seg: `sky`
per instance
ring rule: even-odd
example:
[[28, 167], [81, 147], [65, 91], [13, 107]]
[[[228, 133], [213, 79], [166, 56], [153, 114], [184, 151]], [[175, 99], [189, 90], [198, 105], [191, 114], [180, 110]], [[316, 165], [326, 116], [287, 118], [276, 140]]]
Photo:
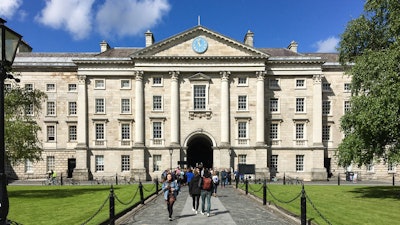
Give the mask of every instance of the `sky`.
[[158, 42], [190, 29], [200, 24], [209, 29], [243, 43], [244, 36], [248, 30], [254, 32], [254, 48], [286, 48], [292, 40], [296, 41], [299, 45], [298, 49], [299, 53], [322, 52], [335, 52], [341, 35], [345, 30], [347, 23], [351, 20], [359, 17], [363, 12], [363, 6], [366, 0], [0, 0], [0, 17], [7, 21], [6, 25], [23, 36], [24, 41], [32, 47], [34, 52], [100, 52], [100, 44], [104, 39], [112, 47], [145, 47], [145, 40], [144, 33], [149, 30], [154, 34], [155, 41]]

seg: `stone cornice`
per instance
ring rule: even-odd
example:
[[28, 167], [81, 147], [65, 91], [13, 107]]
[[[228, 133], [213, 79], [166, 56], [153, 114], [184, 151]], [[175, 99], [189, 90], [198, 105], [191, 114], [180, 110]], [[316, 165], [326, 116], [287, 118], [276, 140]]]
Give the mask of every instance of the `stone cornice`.
[[121, 58], [108, 58], [104, 57], [106, 58], [76, 58], [71, 61], [76, 64], [131, 64], [133, 63], [131, 58], [127, 57]]
[[152, 61], [157, 60], [161, 61], [182, 60], [186, 60], [190, 61], [197, 60], [207, 61], [216, 60], [231, 60], [235, 61], [252, 60], [265, 60], [265, 61], [269, 58], [265, 56], [134, 56], [133, 55], [132, 60], [147, 60]]
[[271, 57], [268, 59], [268, 63], [273, 64], [271, 63], [278, 64], [294, 64], [292, 63], [301, 64], [321, 64], [321, 65], [325, 63], [325, 61], [320, 58], [322, 57]]

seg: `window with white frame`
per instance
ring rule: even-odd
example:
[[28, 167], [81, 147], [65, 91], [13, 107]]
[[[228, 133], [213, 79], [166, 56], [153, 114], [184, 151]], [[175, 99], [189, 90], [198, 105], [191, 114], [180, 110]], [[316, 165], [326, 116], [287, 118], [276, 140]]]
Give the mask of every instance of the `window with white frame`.
[[296, 123], [295, 126], [296, 131], [295, 136], [296, 134], [296, 140], [304, 140], [305, 128], [305, 124], [303, 123]]
[[245, 95], [239, 95], [238, 98], [238, 110], [241, 111], [246, 111], [247, 109], [247, 96]]
[[349, 83], [345, 83], [344, 86], [344, 92], [350, 92], [351, 90], [351, 84]]
[[344, 113], [349, 112], [351, 108], [351, 104], [349, 100], [345, 100], [344, 103]]
[[238, 86], [246, 86], [248, 85], [247, 81], [248, 83], [247, 79], [248, 81], [247, 77], [238, 77]]
[[296, 112], [305, 112], [305, 98], [296, 98]]
[[25, 173], [33, 173], [33, 162], [27, 159], [26, 161], [25, 159]]
[[77, 90], [77, 84], [68, 84], [68, 91], [71, 92], [76, 92]]
[[56, 139], [56, 133], [55, 126], [53, 125], [49, 125], [46, 127], [47, 135], [47, 141], [50, 142], [54, 142]]
[[49, 116], [55, 116], [56, 114], [56, 103], [53, 101], [48, 101], [46, 105], [46, 115]]
[[121, 126], [121, 140], [124, 141], [129, 141], [131, 138], [131, 127], [130, 123], [122, 123]]
[[55, 156], [47, 156], [46, 158], [47, 170], [45, 171], [49, 171], [53, 170], [54, 172], [55, 168]]
[[279, 79], [269, 79], [269, 89], [280, 89]]
[[121, 155], [121, 170], [122, 172], [129, 171], [130, 171], [130, 155]]
[[396, 171], [396, 165], [394, 163], [390, 162], [387, 163], [388, 168], [388, 172], [391, 173], [397, 172]]
[[271, 166], [273, 169], [274, 167], [277, 172], [278, 170], [278, 155], [271, 155]]
[[270, 112], [279, 112], [279, 102], [278, 98], [270, 98], [269, 104]]
[[162, 111], [162, 96], [160, 95], [154, 95], [153, 98], [153, 111]]
[[131, 87], [131, 83], [129, 79], [124, 79], [120, 81], [121, 86], [119, 87], [122, 89], [130, 89]]
[[96, 155], [95, 158], [95, 171], [97, 172], [104, 171], [104, 155]]
[[206, 92], [206, 85], [194, 85], [193, 88], [193, 100], [194, 110], [206, 110], [207, 95]]
[[271, 123], [270, 126], [270, 130], [269, 134], [270, 140], [277, 140], [278, 138], [278, 132], [279, 124], [277, 123]]
[[101, 79], [103, 80], [96, 80], [94, 81], [95, 89], [105, 89], [105, 80]]
[[105, 113], [105, 99], [103, 98], [96, 98], [95, 101], [95, 113], [103, 113], [101, 114]]
[[331, 84], [327, 82], [323, 82], [322, 85], [322, 91], [327, 92], [328, 92], [332, 91], [331, 86]]
[[304, 155], [296, 155], [296, 171], [299, 172], [304, 171]]
[[105, 137], [105, 124], [103, 123], [95, 123], [95, 145], [104, 145]]
[[33, 116], [34, 114], [34, 105], [32, 104], [28, 104], [30, 105], [25, 105], [25, 114], [28, 116]]
[[29, 92], [29, 91], [33, 91], [34, 89], [33, 84], [29, 83], [28, 83], [24, 85], [25, 89], [25, 90]]
[[77, 102], [68, 102], [68, 114], [71, 115], [76, 115], [77, 113]]
[[374, 167], [373, 163], [370, 163], [366, 165], [366, 171], [370, 173], [373, 173], [374, 171]]
[[46, 91], [49, 92], [55, 92], [56, 90], [56, 85], [53, 83], [48, 83], [50, 84], [46, 84]]
[[69, 125], [68, 128], [68, 134], [69, 142], [73, 142], [77, 140], [77, 126], [75, 125]]
[[331, 113], [331, 101], [323, 101], [322, 104], [322, 114], [325, 115], [330, 115]]
[[162, 81], [162, 77], [153, 77], [153, 86], [162, 86], [163, 85]]
[[247, 145], [248, 143], [248, 122], [246, 121], [238, 121], [238, 145]]
[[331, 126], [329, 125], [323, 125], [322, 130], [322, 141], [330, 141], [331, 139], [330, 135], [331, 133]]
[[246, 164], [246, 161], [247, 155], [243, 154], [239, 154], [238, 157], [238, 164]]
[[153, 171], [161, 171], [162, 167], [161, 163], [162, 161], [161, 162], [161, 158], [162, 160], [161, 155], [153, 155]]
[[130, 104], [131, 102], [129, 98], [122, 98], [121, 101], [121, 113], [123, 114], [127, 114], [131, 113], [131, 104]]
[[163, 131], [162, 122], [156, 121], [154, 121], [152, 125], [153, 130], [152, 128], [153, 133], [152, 138], [153, 136], [153, 145], [162, 145], [163, 141]]
[[306, 83], [305, 79], [296, 79], [296, 88], [301, 89], [307, 88], [306, 87]]

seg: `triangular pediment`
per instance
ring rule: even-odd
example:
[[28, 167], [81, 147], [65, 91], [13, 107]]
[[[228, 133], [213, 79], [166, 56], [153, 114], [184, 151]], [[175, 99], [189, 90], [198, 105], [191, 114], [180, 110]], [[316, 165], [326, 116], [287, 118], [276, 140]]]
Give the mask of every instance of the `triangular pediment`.
[[211, 79], [212, 78], [202, 73], [197, 73], [193, 75], [188, 78], [188, 80], [193, 81], [210, 81]]
[[[208, 29], [202, 26], [197, 26], [193, 28], [166, 39], [160, 42], [151, 45], [131, 55], [134, 58], [160, 57], [164, 58], [173, 57], [173, 58], [180, 57], [197, 57], [201, 58], [224, 57], [245, 57], [268, 58], [269, 55], [254, 48]], [[193, 43], [197, 37], [201, 37], [207, 44], [206, 50], [197, 53], [193, 46]]]

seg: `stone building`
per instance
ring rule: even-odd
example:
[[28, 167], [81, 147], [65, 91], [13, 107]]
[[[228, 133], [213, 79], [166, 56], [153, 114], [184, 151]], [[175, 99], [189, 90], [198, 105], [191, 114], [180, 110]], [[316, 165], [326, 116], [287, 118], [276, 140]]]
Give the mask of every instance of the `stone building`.
[[[241, 165], [255, 166], [255, 178], [291, 176], [307, 180], [325, 180], [330, 173], [344, 172], [347, 168], [338, 168], [335, 159], [335, 151], [343, 136], [339, 130], [340, 118], [350, 106], [350, 78], [344, 74], [343, 69], [338, 63], [336, 54], [304, 54], [297, 52], [297, 43], [292, 41], [287, 48], [254, 48], [253, 43], [254, 34], [250, 31], [246, 32], [243, 43], [201, 26], [197, 26], [156, 43], [153, 34], [149, 31], [145, 33], [145, 48], [112, 48], [104, 41], [100, 43], [100, 53], [45, 53], [19, 52], [14, 63], [14, 73], [25, 87], [43, 90], [48, 96], [38, 121], [42, 127], [43, 161], [33, 163], [28, 161], [23, 165], [12, 165], [10, 171], [21, 179], [40, 177], [51, 169], [77, 179], [92, 179], [116, 176], [147, 180], [159, 177], [165, 168], [195, 166], [200, 163], [207, 167], [236, 170]], [[358, 170], [364, 179], [390, 176], [390, 172], [395, 172], [395, 167], [388, 169], [388, 165], [373, 165]]]

